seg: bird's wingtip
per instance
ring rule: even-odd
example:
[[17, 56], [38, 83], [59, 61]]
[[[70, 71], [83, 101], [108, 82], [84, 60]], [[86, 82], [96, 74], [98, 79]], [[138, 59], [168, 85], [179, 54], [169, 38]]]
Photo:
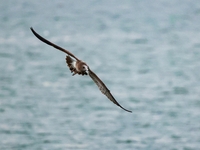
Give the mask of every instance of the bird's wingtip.
[[124, 110], [131, 113], [133, 112], [131, 111], [127, 109], [126, 109], [120, 105], [117, 105], [120, 107]]
[[30, 30], [33, 31], [33, 27], [30, 27]]
[[132, 111], [125, 109], [127, 112], [132, 113]]

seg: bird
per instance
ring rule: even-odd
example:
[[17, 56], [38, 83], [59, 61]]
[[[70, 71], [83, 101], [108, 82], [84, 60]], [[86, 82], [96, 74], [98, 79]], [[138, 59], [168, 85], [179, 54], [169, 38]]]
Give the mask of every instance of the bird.
[[117, 102], [113, 96], [110, 91], [104, 83], [90, 68], [85, 62], [79, 59], [73, 54], [69, 51], [51, 42], [44, 38], [40, 35], [31, 27], [30, 28], [31, 30], [34, 35], [40, 40], [48, 45], [49, 45], [67, 54], [66, 57], [66, 62], [72, 74], [72, 76], [76, 75], [76, 74], [84, 76], [85, 75], [89, 75], [91, 78], [95, 83], [98, 87], [101, 92], [106, 96], [107, 96], [108, 99], [121, 108], [126, 111], [131, 113], [133, 112], [123, 107]]

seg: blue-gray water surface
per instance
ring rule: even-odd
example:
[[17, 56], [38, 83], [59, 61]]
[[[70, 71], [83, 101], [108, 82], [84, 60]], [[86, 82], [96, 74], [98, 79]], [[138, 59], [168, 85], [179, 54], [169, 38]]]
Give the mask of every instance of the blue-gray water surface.
[[[1, 0], [0, 9], [0, 150], [111, 150], [200, 150], [200, 0], [161, 0], [128, 0], [124, 1], [118, 0], [87, 0], [60, 0], [54, 1]], [[109, 101], [99, 90], [89, 76], [72, 76], [65, 62], [65, 54], [39, 41], [30, 31], [31, 26], [40, 34], [51, 41], [69, 50], [79, 58], [87, 62], [92, 70], [103, 80], [119, 103], [126, 108], [132, 110], [132, 113], [126, 112]]]

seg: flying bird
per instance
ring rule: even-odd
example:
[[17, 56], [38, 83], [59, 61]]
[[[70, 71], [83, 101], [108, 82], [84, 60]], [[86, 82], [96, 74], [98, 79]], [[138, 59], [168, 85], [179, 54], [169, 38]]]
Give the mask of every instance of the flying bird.
[[120, 107], [124, 110], [128, 112], [133, 112], [129, 110], [128, 110], [123, 107], [117, 102], [113, 96], [110, 91], [103, 82], [89, 67], [86, 63], [79, 59], [73, 54], [67, 50], [51, 42], [44, 38], [34, 31], [34, 30], [32, 27], [30, 28], [33, 33], [38, 39], [47, 44], [54, 47], [55, 48], [67, 54], [66, 58], [66, 62], [73, 76], [76, 74], [81, 75], [89, 75], [96, 84], [101, 92], [105, 95], [106, 95], [109, 100], [110, 100], [115, 104]]

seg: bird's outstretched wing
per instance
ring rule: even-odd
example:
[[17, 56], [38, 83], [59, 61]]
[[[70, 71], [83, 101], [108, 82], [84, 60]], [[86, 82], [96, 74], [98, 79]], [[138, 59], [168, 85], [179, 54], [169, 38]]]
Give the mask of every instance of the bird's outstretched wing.
[[[94, 72], [89, 69], [88, 71], [89, 75], [97, 85], [101, 92], [109, 98], [107, 99], [109, 99], [115, 104], [123, 109], [128, 112], [133, 112], [131, 111], [126, 109], [121, 106], [115, 99], [112, 95], [109, 90], [106, 86], [99, 78]], [[67, 50], [51, 42], [44, 38], [34, 31], [34, 30], [32, 27], [30, 28], [33, 33], [38, 39], [47, 44], [67, 54], [74, 58], [78, 61], [80, 61], [79, 59], [70, 52]]]
[[88, 74], [89, 72], [89, 75], [93, 80], [96, 84], [102, 93], [107, 96], [108, 100], [109, 99], [115, 104], [123, 109], [128, 112], [133, 112], [124, 108], [118, 103], [110, 92], [110, 91], [106, 86], [99, 78], [94, 72], [89, 69]]
[[47, 44], [54, 47], [55, 48], [63, 52], [68, 54], [69, 55], [73, 57], [77, 60], [80, 60], [70, 52], [67, 50], [49, 41], [41, 36], [35, 31], [34, 30], [32, 27], [30, 28], [33, 33], [38, 39]]

